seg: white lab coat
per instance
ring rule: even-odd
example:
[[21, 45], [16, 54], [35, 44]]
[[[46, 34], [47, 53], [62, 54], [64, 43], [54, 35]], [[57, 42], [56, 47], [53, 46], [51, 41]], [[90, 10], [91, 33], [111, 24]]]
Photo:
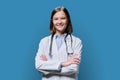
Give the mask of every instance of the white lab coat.
[[[69, 57], [66, 50], [66, 45], [64, 41], [60, 48], [58, 51], [57, 46], [55, 39], [55, 37], [53, 37], [52, 50], [52, 58], [50, 58], [49, 53], [50, 43], [51, 39], [51, 35], [49, 36], [48, 36], [44, 38], [40, 41], [39, 48], [35, 58], [35, 65], [36, 69], [42, 73], [43, 75], [42, 80], [78, 80], [77, 78], [77, 74], [79, 70], [77, 69], [79, 69], [79, 65], [73, 64], [69, 66], [65, 67], [62, 67], [60, 71], [60, 65], [62, 61], [66, 61]], [[82, 44], [80, 39], [72, 35], [72, 41], [73, 39], [72, 46], [71, 48], [71, 38], [69, 34], [66, 39], [68, 48], [68, 52], [74, 52], [74, 54], [78, 54], [78, 56], [81, 60], [81, 54]], [[47, 59], [47, 61], [43, 61], [40, 59], [40, 55], [42, 55], [42, 54], [46, 55]]]

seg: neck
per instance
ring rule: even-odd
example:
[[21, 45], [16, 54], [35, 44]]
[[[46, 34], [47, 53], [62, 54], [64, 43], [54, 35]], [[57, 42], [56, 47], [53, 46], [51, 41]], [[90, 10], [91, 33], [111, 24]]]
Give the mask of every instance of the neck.
[[61, 36], [65, 33], [61, 33], [57, 32], [55, 33], [59, 36]]

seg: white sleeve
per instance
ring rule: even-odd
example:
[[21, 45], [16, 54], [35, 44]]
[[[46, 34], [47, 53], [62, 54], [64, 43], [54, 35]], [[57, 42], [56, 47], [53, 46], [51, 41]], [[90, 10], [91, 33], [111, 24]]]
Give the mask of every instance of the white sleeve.
[[[62, 68], [61, 73], [61, 74], [65, 74], [70, 75], [68, 74], [78, 73], [79, 71], [79, 65], [73, 64], [72, 65], [65, 67]], [[81, 62], [81, 56], [82, 48], [82, 44], [81, 40], [77, 38], [77, 41], [76, 39], [75, 44], [73, 48], [74, 50], [74, 54], [77, 54], [80, 59]]]
[[49, 74], [50, 73], [57, 72], [61, 69], [59, 69], [61, 62], [59, 61], [47, 60], [49, 61], [43, 61], [40, 59], [40, 55], [44, 54], [45, 50], [44, 52], [45, 48], [44, 50], [45, 47], [44, 46], [46, 42], [44, 41], [46, 40], [41, 40], [41, 42], [40, 42], [38, 51], [35, 57], [35, 65], [36, 69], [44, 74]]

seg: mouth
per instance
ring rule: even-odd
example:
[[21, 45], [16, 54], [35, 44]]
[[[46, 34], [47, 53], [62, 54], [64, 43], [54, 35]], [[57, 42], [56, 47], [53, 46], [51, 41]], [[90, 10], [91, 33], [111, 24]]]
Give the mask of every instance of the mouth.
[[56, 26], [61, 28], [62, 26], [63, 28], [64, 24], [57, 24]]

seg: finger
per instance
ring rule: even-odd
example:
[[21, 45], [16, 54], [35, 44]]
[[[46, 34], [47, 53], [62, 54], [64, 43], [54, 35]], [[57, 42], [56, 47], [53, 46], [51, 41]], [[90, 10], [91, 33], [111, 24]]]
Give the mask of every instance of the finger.
[[47, 60], [46, 56], [42, 54], [40, 57], [41, 60], [46, 61]]
[[76, 63], [74, 64], [79, 64], [81, 62], [78, 60], [73, 61]]
[[77, 64], [78, 66], [80, 62], [72, 62], [72, 64]]
[[45, 58], [40, 58], [42, 59], [40, 60], [47, 61], [47, 59]]
[[70, 58], [78, 58], [78, 59], [80, 58], [76, 55], [74, 55]]
[[79, 58], [75, 58], [72, 60], [76, 61], [80, 61], [80, 59]]
[[76, 59], [74, 59], [74, 62], [80, 63], [80, 60]]

